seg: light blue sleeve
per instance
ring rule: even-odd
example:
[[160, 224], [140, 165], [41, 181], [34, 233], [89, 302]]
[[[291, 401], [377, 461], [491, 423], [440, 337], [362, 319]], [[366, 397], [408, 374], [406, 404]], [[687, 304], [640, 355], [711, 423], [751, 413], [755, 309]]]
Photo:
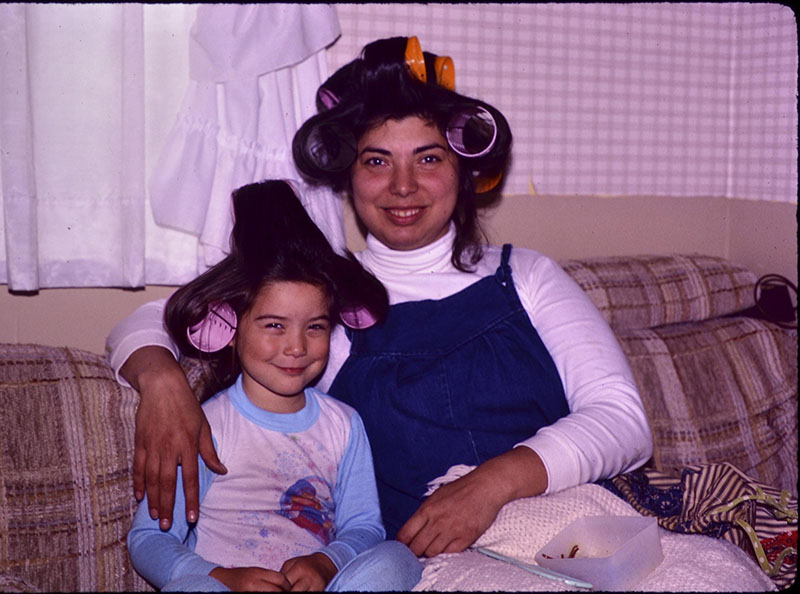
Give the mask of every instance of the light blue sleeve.
[[[138, 573], [154, 586], [160, 589], [169, 582], [184, 575], [206, 575], [218, 565], [207, 561], [193, 552], [196, 541], [195, 531], [188, 525], [185, 515], [185, 498], [183, 488], [181, 467], [178, 471], [172, 526], [169, 531], [161, 531], [158, 521], [150, 518], [147, 496], [141, 501], [135, 514], [132, 527], [127, 537], [128, 550], [133, 564]], [[199, 497], [201, 502], [214, 479], [214, 473], [198, 457], [199, 485]]]
[[339, 570], [358, 554], [374, 546], [385, 539], [386, 534], [382, 523], [371, 451], [363, 422], [358, 414], [354, 411], [351, 420], [351, 428], [349, 442], [339, 466], [337, 483], [333, 493], [336, 506], [336, 531], [334, 541], [320, 550], [333, 560]]

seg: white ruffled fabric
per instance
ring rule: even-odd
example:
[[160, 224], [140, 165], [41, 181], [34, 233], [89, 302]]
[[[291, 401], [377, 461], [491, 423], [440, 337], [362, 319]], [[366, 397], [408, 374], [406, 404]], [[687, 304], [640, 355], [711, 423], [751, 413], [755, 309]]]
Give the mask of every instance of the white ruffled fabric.
[[190, 41], [190, 82], [181, 108], [150, 180], [150, 198], [156, 223], [199, 236], [198, 273], [219, 261], [227, 252], [232, 224], [230, 194], [236, 187], [269, 178], [290, 179], [302, 186], [301, 199], [312, 217], [338, 252], [345, 248], [341, 199], [327, 189], [306, 188], [294, 166], [291, 151], [292, 137], [302, 123], [316, 113], [315, 99], [318, 86], [327, 78], [327, 65], [323, 49], [338, 39], [340, 29], [334, 6], [319, 4], [266, 4], [244, 5], [212, 4], [199, 6]]
[[[640, 516], [633, 507], [604, 488], [594, 484], [585, 484], [552, 494], [513, 501], [502, 508], [493, 524], [472, 546], [486, 548], [530, 564], [535, 564], [535, 555], [549, 540], [579, 517], [607, 515], [614, 516]], [[644, 580], [634, 587], [634, 591], [661, 592], [717, 592], [776, 591], [776, 586], [747, 553], [729, 542], [702, 535], [685, 535], [658, 528], [665, 559]], [[522, 569], [471, 550], [462, 553], [441, 555], [423, 560], [424, 572], [414, 591], [584, 591], [528, 572]], [[429, 484], [428, 496], [439, 487], [469, 472], [473, 466], [457, 465]]]

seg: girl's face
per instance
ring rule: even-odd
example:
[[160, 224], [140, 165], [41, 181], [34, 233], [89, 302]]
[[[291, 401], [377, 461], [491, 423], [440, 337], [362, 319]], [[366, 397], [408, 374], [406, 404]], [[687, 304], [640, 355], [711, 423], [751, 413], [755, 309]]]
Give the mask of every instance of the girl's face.
[[458, 194], [458, 161], [456, 155], [450, 150], [445, 138], [435, 125], [417, 116], [413, 116], [398, 120], [389, 120], [367, 131], [358, 142], [358, 155], [351, 171], [351, 183], [355, 210], [372, 235], [389, 247], [396, 250], [411, 250], [425, 246], [440, 238], [447, 232]]
[[286, 413], [299, 411], [305, 405], [304, 388], [322, 372], [327, 362], [331, 329], [328, 300], [322, 289], [309, 283], [280, 281], [268, 284], [260, 291], [252, 306], [239, 323], [235, 340], [235, 347], [241, 363], [245, 393], [255, 405], [272, 412]]

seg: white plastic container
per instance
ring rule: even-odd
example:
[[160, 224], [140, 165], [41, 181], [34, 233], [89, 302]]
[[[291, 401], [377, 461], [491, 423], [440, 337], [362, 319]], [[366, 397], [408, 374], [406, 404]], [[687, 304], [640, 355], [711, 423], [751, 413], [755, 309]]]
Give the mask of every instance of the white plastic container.
[[629, 516], [590, 516], [577, 519], [554, 537], [536, 555], [535, 560], [541, 566], [591, 583], [595, 590], [621, 591], [632, 588], [642, 580], [662, 562], [663, 556], [656, 518]]

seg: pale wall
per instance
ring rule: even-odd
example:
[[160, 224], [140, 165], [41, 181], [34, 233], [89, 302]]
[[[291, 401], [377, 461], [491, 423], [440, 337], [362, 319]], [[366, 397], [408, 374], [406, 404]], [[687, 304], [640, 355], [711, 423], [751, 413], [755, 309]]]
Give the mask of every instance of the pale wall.
[[[606, 255], [626, 255], [674, 252], [718, 255], [751, 267], [757, 274], [780, 273], [797, 282], [797, 228], [796, 205], [774, 202], [703, 198], [506, 196], [486, 210], [487, 230], [493, 243], [511, 242], [518, 246], [536, 249], [556, 259]], [[171, 287], [149, 287], [141, 291], [106, 289], [46, 289], [33, 296], [10, 295], [4, 288], [0, 293], [0, 342], [37, 343], [74, 346], [102, 353], [106, 336], [115, 323], [141, 303], [171, 294]], [[359, 250], [363, 245], [350, 210], [346, 208], [346, 225], [350, 249]]]

